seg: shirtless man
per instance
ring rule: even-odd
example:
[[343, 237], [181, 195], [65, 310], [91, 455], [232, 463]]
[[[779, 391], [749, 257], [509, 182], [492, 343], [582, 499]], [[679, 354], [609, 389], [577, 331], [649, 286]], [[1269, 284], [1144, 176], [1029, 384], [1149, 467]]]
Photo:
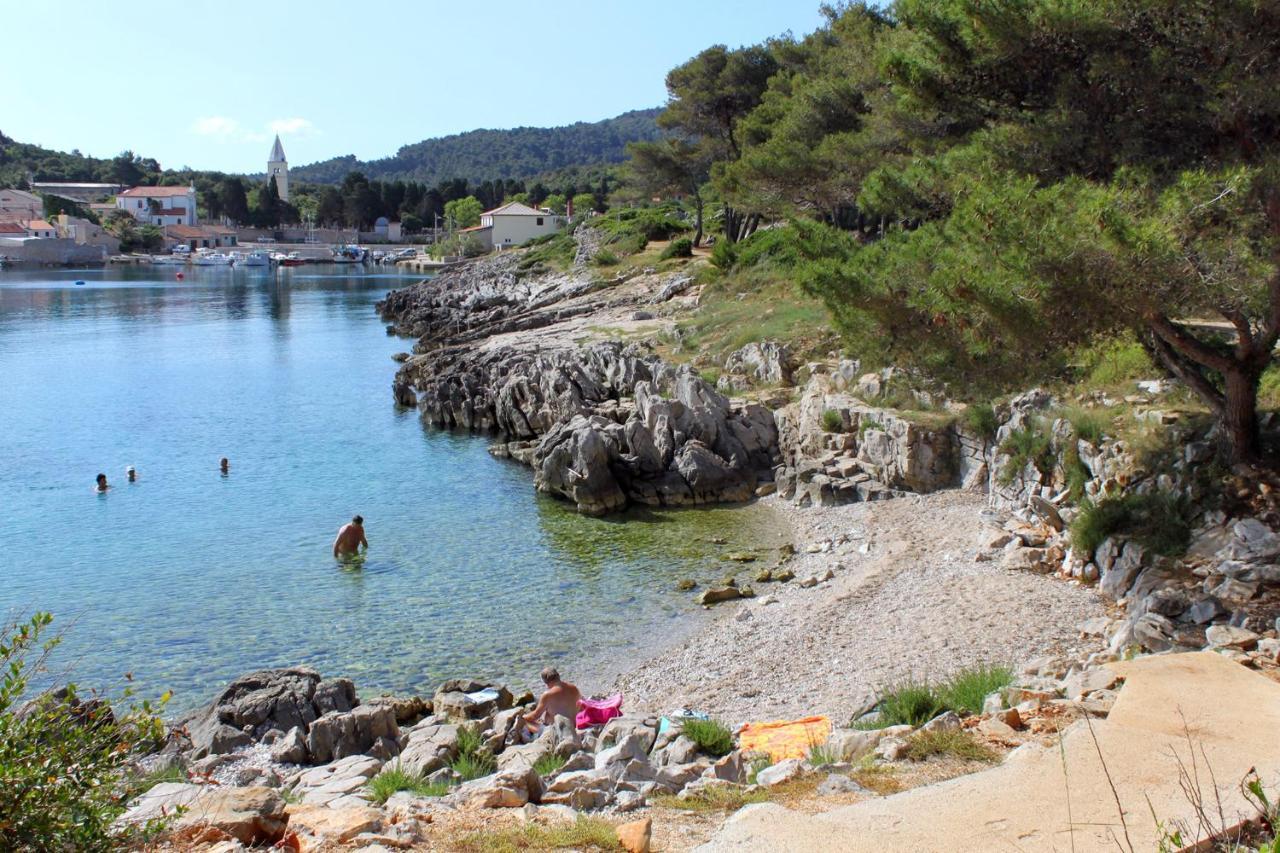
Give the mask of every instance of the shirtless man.
[[99, 473], [95, 480], [95, 491], [99, 493], [104, 493], [110, 489], [105, 473]]
[[579, 689], [573, 684], [562, 681], [557, 670], [552, 667], [545, 667], [541, 673], [541, 678], [548, 689], [543, 693], [532, 713], [522, 716], [531, 739], [537, 737], [544, 725], [552, 723], [557, 716], [565, 717], [571, 721], [575, 721], [581, 696]]
[[364, 533], [362, 516], [355, 515], [350, 523], [341, 527], [333, 544], [333, 557], [339, 558], [356, 554], [361, 545], [367, 550], [368, 543]]

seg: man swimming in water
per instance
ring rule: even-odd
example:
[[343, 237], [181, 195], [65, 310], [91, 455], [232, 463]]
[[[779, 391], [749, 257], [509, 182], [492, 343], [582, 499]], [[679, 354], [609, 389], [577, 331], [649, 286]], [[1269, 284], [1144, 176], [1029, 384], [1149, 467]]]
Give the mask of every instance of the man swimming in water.
[[341, 527], [333, 544], [333, 557], [339, 558], [356, 554], [361, 544], [367, 550], [368, 543], [364, 533], [362, 516], [356, 514], [350, 523]]
[[95, 492], [104, 493], [110, 489], [105, 473], [99, 473], [96, 478]]

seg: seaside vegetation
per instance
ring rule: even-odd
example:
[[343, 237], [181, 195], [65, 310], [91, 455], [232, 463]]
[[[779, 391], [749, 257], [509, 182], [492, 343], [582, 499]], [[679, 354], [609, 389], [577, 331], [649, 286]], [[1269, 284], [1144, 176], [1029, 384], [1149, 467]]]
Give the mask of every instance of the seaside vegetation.
[[995, 762], [998, 757], [994, 751], [980, 742], [971, 734], [962, 730], [921, 731], [909, 738], [907, 756], [910, 760], [919, 761], [938, 755], [955, 757], [963, 760], [990, 763]]
[[[753, 252], [768, 245], [772, 268], [825, 306], [843, 349], [866, 368], [893, 364], [914, 372], [958, 400], [984, 400], [1037, 383], [1116, 384], [1162, 371], [1177, 376], [1219, 423], [1233, 461], [1261, 459], [1256, 413], [1261, 394], [1276, 394], [1274, 347], [1280, 335], [1280, 204], [1280, 173], [1272, 167], [1280, 142], [1269, 130], [1280, 118], [1280, 107], [1269, 94], [1280, 79], [1276, 42], [1280, 14], [1246, 2], [1170, 4], [1149, 0], [1083, 5], [1051, 0], [995, 5], [975, 0], [900, 0], [885, 7], [862, 3], [826, 8], [827, 23], [803, 39], [786, 35], [737, 49], [714, 45], [667, 74], [668, 104], [657, 120], [670, 136], [632, 145], [626, 176], [640, 192], [683, 197], [694, 224], [693, 243], [715, 230], [710, 270], [730, 279], [759, 275]], [[747, 287], [704, 290], [704, 301]]]
[[405, 770], [398, 764], [386, 768], [370, 779], [366, 786], [367, 795], [371, 801], [380, 805], [384, 803], [394, 794], [403, 790], [419, 796], [430, 797], [443, 796], [449, 792], [451, 786], [446, 783], [432, 783], [420, 774]]
[[[122, 691], [115, 709], [101, 696], [79, 696], [74, 686], [32, 695], [30, 679], [43, 669], [61, 637], [47, 635], [53, 620], [49, 613], [36, 613], [27, 620], [10, 622], [0, 633], [0, 818], [6, 845], [18, 850], [111, 850], [122, 841], [112, 830], [113, 821], [125, 810], [126, 768], [136, 756], [162, 743], [165, 729], [150, 702], [133, 702], [130, 690]], [[143, 834], [159, 829], [157, 822], [137, 829]]]
[[484, 747], [482, 739], [478, 732], [464, 726], [458, 729], [458, 754], [448, 765], [464, 781], [470, 781], [492, 773], [496, 768], [496, 760], [493, 754]]
[[547, 754], [538, 758], [533, 764], [533, 768], [536, 773], [541, 776], [548, 776], [560, 770], [568, 761], [562, 756], [554, 754]]
[[962, 669], [940, 683], [910, 680], [882, 689], [874, 717], [852, 721], [854, 728], [875, 729], [904, 724], [918, 727], [947, 711], [954, 711], [961, 714], [976, 714], [981, 712], [986, 696], [1001, 691], [1013, 682], [1013, 672], [1008, 666], [982, 664]]
[[1073, 548], [1082, 554], [1092, 554], [1101, 543], [1113, 535], [1122, 535], [1135, 541], [1151, 551], [1167, 556], [1179, 556], [1185, 551], [1190, 541], [1191, 531], [1186, 503], [1176, 495], [1160, 492], [1145, 493], [1127, 493], [1105, 497], [1097, 501], [1084, 501], [1069, 530]]
[[682, 733], [696, 744], [704, 752], [715, 757], [721, 757], [730, 753], [734, 747], [733, 732], [720, 721], [712, 719], [705, 720], [695, 719], [690, 719], [683, 722]]
[[466, 834], [450, 843], [450, 849], [459, 853], [516, 853], [523, 851], [575, 850], [582, 851], [619, 851], [623, 849], [612, 824], [604, 819], [580, 815], [573, 823], [542, 824], [531, 822], [499, 828], [478, 830]]
[[828, 433], [838, 433], [844, 431], [844, 424], [843, 417], [839, 411], [834, 409], [827, 409], [822, 412], [821, 419], [821, 424], [824, 431]]

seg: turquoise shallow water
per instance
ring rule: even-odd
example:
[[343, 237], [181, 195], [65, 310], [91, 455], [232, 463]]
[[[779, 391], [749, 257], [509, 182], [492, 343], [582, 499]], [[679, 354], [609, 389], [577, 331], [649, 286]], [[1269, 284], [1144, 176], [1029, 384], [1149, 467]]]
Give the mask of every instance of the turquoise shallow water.
[[[116, 688], [128, 672], [143, 695], [173, 690], [172, 712], [205, 701], [232, 677], [256, 668], [300, 663], [354, 678], [361, 690], [428, 690], [445, 677], [472, 675], [524, 681], [547, 661], [595, 668], [636, 655], [685, 628], [691, 599], [670, 589], [678, 577], [718, 578], [728, 571], [719, 553], [778, 542], [766, 509], [755, 507], [641, 514], [626, 521], [583, 519], [558, 502], [534, 495], [529, 469], [488, 456], [485, 439], [424, 429], [414, 412], [398, 411], [391, 402], [392, 355], [411, 343], [386, 336], [372, 304], [388, 290], [413, 280], [391, 276], [344, 277], [305, 267], [273, 274], [212, 268], [191, 270], [180, 284], [170, 271], [128, 268], [76, 271], [0, 272], [0, 511], [7, 547], [0, 561], [0, 615], [50, 609], [65, 638], [46, 680], [70, 678], [85, 686]], [[328, 554], [336, 528], [356, 512], [364, 514], [371, 548], [361, 570], [343, 569]], [[100, 470], [115, 486], [103, 496], [91, 488]], [[229, 477], [219, 475], [216, 460], [226, 454], [232, 463]], [[140, 471], [137, 484], [124, 481], [130, 463]]]

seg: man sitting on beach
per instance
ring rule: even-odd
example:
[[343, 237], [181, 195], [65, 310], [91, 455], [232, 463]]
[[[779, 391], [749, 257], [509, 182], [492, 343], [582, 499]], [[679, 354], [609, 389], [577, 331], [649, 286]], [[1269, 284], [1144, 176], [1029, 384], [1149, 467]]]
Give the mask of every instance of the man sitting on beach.
[[333, 557], [339, 558], [356, 554], [361, 545], [367, 550], [368, 544], [363, 527], [363, 518], [359, 515], [355, 515], [350, 523], [341, 527], [333, 544]]
[[547, 689], [543, 694], [532, 712], [522, 717], [530, 739], [536, 738], [541, 732], [544, 726], [554, 723], [556, 717], [566, 717], [572, 724], [576, 717], [581, 697], [579, 689], [573, 684], [563, 681], [555, 667], [545, 667], [540, 674]]

